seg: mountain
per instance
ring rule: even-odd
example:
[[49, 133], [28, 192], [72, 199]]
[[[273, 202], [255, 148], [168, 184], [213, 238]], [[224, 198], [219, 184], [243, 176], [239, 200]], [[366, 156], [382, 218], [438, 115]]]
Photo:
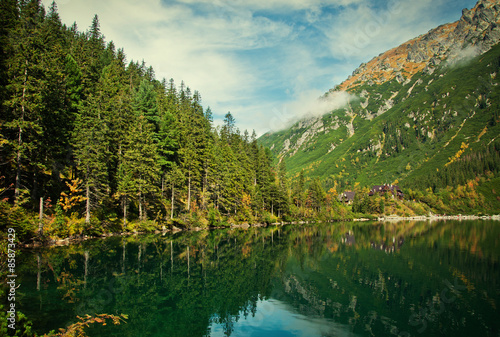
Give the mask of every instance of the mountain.
[[423, 35], [409, 41], [376, 57], [366, 64], [362, 64], [353, 74], [336, 89], [341, 90], [349, 90], [364, 84], [382, 84], [393, 79], [403, 82], [421, 71], [428, 72], [433, 71], [434, 67], [447, 59], [453, 62], [472, 56], [481, 54], [487, 51], [500, 40], [500, 29], [497, 25], [500, 21], [499, 15], [500, 5], [498, 1], [492, 0], [479, 1], [472, 10], [464, 9], [460, 20], [453, 23], [443, 25], [436, 28]]
[[[500, 1], [480, 0], [472, 10], [464, 9], [460, 20], [436, 28], [374, 58], [354, 71], [350, 77], [324, 95], [323, 100], [347, 92], [350, 98], [346, 106], [319, 117], [304, 118], [285, 130], [264, 135], [258, 140], [270, 149], [279, 161], [284, 161], [291, 176], [296, 177], [302, 169], [308, 177], [320, 177], [326, 187], [341, 189], [395, 182], [410, 188], [420, 189], [444, 187], [448, 185], [465, 184], [468, 180], [482, 175], [500, 191], [500, 182], [495, 174], [499, 171], [500, 99], [500, 44]], [[496, 191], [490, 188], [488, 193], [496, 195]]]

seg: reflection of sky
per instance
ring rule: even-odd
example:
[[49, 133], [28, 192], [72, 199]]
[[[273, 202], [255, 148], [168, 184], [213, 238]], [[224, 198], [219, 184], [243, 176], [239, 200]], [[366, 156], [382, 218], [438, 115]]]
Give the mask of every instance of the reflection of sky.
[[[291, 336], [307, 337], [318, 336], [356, 336], [350, 330], [349, 326], [338, 324], [331, 320], [323, 318], [311, 318], [295, 312], [295, 310], [287, 304], [275, 299], [259, 300], [257, 303], [257, 308], [255, 316], [249, 315], [245, 318], [242, 314], [240, 319], [234, 323], [234, 330], [231, 337], [264, 336], [282, 337]], [[225, 336], [223, 325], [218, 323], [212, 323], [209, 329], [209, 336], [214, 337]]]

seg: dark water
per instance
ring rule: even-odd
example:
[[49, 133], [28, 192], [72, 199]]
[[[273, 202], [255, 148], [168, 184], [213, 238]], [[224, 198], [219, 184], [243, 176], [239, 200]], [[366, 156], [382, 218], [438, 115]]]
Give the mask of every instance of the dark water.
[[349, 223], [278, 227], [242, 230], [223, 230], [136, 237], [115, 237], [67, 247], [50, 248], [37, 252], [26, 252], [19, 257], [18, 272], [21, 284], [18, 308], [32, 319], [35, 331], [42, 333], [76, 322], [76, 316], [100, 313], [129, 315], [126, 324], [94, 327], [88, 330], [90, 336], [493, 336], [500, 336], [500, 222], [448, 222], [408, 222], [393, 224], [368, 223], [361, 224]]

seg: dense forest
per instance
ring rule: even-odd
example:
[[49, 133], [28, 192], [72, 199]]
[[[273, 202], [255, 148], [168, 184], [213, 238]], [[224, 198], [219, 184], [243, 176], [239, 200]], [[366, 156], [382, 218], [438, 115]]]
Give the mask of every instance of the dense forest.
[[89, 229], [106, 226], [127, 226], [129, 220], [186, 221], [196, 220], [214, 223], [228, 216], [236, 221], [260, 221], [263, 216], [283, 214], [288, 203], [282, 175], [273, 166], [270, 152], [257, 144], [255, 133], [240, 132], [231, 113], [227, 113], [222, 126], [214, 127], [211, 109], [202, 107], [200, 93], [192, 90], [182, 82], [178, 86], [173, 79], [156, 81], [153, 68], [134, 61], [127, 64], [124, 49], [117, 49], [112, 41], [106, 44], [96, 15], [88, 32], [80, 33], [75, 25], [69, 28], [61, 23], [55, 3], [46, 12], [39, 1], [11, 1], [2, 1], [1, 16], [1, 110], [1, 184], [2, 212], [10, 218], [20, 217], [20, 209], [35, 212], [42, 208], [46, 214], [54, 214], [53, 228], [69, 221]]

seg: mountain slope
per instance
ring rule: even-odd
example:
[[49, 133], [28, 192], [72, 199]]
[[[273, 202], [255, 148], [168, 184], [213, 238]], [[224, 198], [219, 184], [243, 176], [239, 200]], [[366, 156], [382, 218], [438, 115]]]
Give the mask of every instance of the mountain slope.
[[280, 160], [284, 160], [291, 175], [297, 175], [303, 168], [308, 175], [321, 177], [327, 187], [351, 188], [357, 183], [363, 186], [397, 181], [407, 186], [426, 188], [429, 182], [424, 180], [437, 172], [453, 168], [473, 154], [495, 145], [500, 134], [499, 117], [500, 88], [498, 74], [500, 70], [500, 6], [499, 1], [481, 0], [472, 10], [464, 10], [460, 21], [439, 27], [423, 35], [385, 53], [362, 65], [344, 82], [326, 94], [331, 95], [339, 91], [347, 91], [356, 97], [344, 108], [333, 111], [321, 117], [306, 119], [298, 122], [286, 130], [261, 136], [260, 142], [271, 149]]

